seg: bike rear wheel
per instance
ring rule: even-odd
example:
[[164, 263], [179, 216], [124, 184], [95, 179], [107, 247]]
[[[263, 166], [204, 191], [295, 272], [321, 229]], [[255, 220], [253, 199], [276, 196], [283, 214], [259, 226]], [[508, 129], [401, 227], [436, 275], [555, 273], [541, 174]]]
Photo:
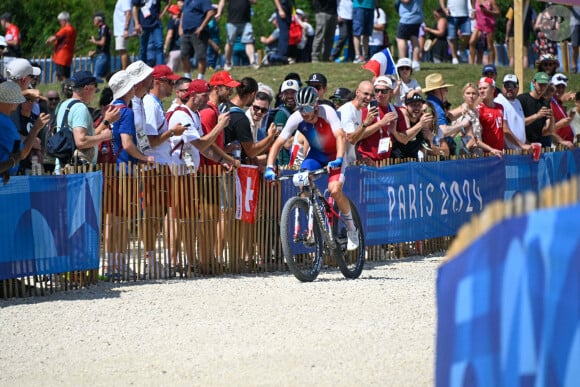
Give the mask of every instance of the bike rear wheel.
[[320, 272], [324, 247], [324, 243], [318, 223], [314, 220], [312, 233], [308, 235], [308, 218], [309, 206], [308, 202], [305, 198], [297, 197], [293, 197], [287, 201], [282, 211], [281, 218], [281, 240], [284, 257], [289, 269], [295, 276], [299, 280], [303, 282], [311, 282], [315, 280]]
[[[347, 248], [346, 223], [342, 217], [334, 219], [332, 230], [337, 243], [334, 252], [334, 256], [341, 271], [345, 278], [356, 279], [361, 275], [364, 266], [365, 256], [365, 247], [363, 229], [359, 214], [353, 202], [349, 199], [353, 221], [358, 233], [359, 243], [357, 249], [348, 252]], [[334, 206], [337, 213], [339, 211], [335, 202]]]

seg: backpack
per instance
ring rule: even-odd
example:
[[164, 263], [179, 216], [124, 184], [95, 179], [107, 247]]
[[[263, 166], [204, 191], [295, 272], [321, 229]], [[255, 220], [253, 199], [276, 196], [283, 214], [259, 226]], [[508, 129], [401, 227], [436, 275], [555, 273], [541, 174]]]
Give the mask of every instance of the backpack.
[[302, 39], [303, 31], [302, 27], [298, 21], [297, 16], [293, 13], [291, 22], [289, 28], [289, 32], [288, 43], [290, 46], [294, 46], [298, 45], [301, 41]]
[[287, 119], [291, 114], [285, 106], [278, 106], [280, 107], [270, 109], [268, 113], [267, 119], [266, 130], [267, 130], [274, 121], [274, 119], [278, 111], [281, 111], [285, 113]]
[[68, 121], [68, 114], [73, 105], [82, 101], [76, 99], [71, 101], [64, 112], [62, 124], [58, 125], [56, 120], [58, 109], [51, 120], [47, 135], [46, 146], [46, 153], [60, 160], [61, 165], [69, 164], [72, 159], [76, 147], [72, 130], [69, 126]]

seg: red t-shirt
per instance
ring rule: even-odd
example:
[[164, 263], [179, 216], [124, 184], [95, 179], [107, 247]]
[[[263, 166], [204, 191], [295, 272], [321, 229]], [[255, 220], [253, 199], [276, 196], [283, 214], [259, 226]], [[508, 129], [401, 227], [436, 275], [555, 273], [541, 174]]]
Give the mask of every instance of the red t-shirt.
[[[566, 107], [562, 105], [562, 103], [554, 98], [552, 98], [550, 103], [551, 109], [553, 113], [555, 121], [556, 122], [562, 119], [567, 118]], [[574, 142], [574, 134], [572, 129], [570, 125], [567, 125], [557, 130], [557, 134], [564, 140]]]
[[[217, 120], [219, 113], [218, 107], [212, 103], [208, 101], [207, 106], [199, 111], [202, 127], [204, 135], [208, 134], [215, 126], [217, 124]], [[224, 133], [225, 132], [221, 131], [215, 141], [215, 144], [222, 149], [224, 149]], [[218, 165], [219, 163], [209, 159], [202, 155], [201, 156], [202, 165]]]
[[76, 31], [71, 25], [67, 24], [60, 29], [56, 34], [56, 39], [53, 58], [54, 62], [58, 65], [65, 66], [70, 66], [73, 58], [76, 40]]
[[[367, 157], [375, 161], [390, 158], [395, 140], [389, 131], [388, 126], [384, 126], [368, 137], [360, 141], [357, 145], [357, 150], [359, 155], [364, 158]], [[387, 106], [378, 106], [379, 110], [379, 116], [377, 117], [377, 121], [381, 119], [386, 113], [393, 111], [397, 113], [398, 118], [396, 123], [398, 132], [406, 132], [407, 128], [406, 127], [404, 118], [400, 109], [391, 104]], [[389, 138], [390, 143], [387, 151], [380, 153], [378, 151], [380, 142], [382, 138]], [[365, 120], [368, 112], [368, 108], [362, 108], [362, 120]], [[394, 125], [395, 123], [390, 124]]]
[[504, 150], [504, 136], [503, 127], [504, 123], [503, 112], [503, 106], [494, 103], [494, 107], [490, 107], [482, 103], [477, 106], [479, 113], [479, 118], [482, 129], [482, 138], [483, 142], [495, 149], [500, 150]]

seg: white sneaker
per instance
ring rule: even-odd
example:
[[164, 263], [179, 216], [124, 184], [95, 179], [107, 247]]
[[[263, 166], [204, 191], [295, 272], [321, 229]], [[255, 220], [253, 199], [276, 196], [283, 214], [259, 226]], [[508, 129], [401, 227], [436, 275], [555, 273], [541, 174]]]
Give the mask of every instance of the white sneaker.
[[230, 64], [225, 63], [224, 66], [224, 70], [227, 71], [231, 71], [232, 69], [232, 65]]
[[459, 64], [459, 62], [458, 58], [453, 58], [452, 60], [452, 64]]
[[354, 229], [356, 230], [351, 231], [347, 231], [347, 238], [348, 240], [347, 245], [347, 249], [348, 251], [352, 251], [357, 249], [359, 245], [358, 230]]
[[415, 71], [420, 71], [420, 63], [417, 61], [412, 61], [412, 70]]

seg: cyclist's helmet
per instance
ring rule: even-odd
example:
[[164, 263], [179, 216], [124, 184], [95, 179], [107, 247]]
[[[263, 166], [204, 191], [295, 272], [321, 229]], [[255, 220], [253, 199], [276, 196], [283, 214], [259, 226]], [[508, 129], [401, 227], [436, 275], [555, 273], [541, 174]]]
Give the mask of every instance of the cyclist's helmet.
[[299, 90], [295, 98], [297, 107], [306, 106], [313, 107], [317, 104], [318, 100], [318, 92], [313, 86], [307, 86], [300, 89]]

